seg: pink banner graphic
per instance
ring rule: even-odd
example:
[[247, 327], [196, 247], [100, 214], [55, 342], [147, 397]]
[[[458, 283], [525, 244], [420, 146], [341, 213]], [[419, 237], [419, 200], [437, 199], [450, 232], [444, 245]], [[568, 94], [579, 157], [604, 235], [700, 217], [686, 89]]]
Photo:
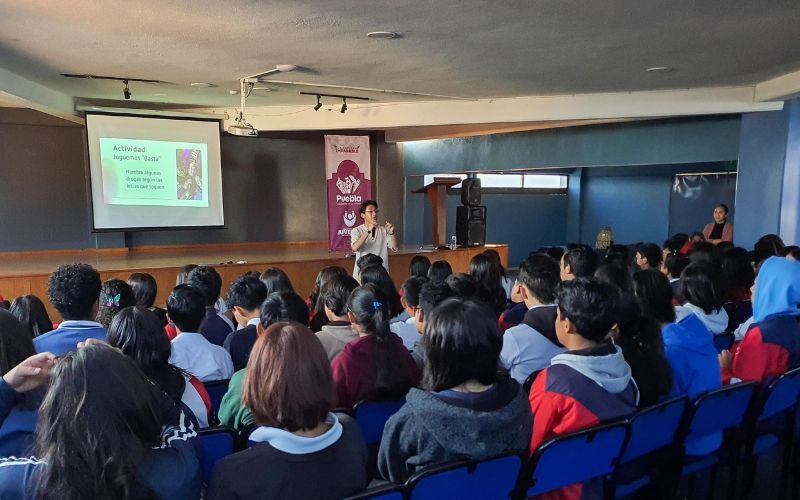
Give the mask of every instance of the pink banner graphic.
[[339, 136], [325, 135], [325, 154], [328, 212], [329, 252], [352, 252], [350, 234], [352, 228], [363, 223], [359, 214], [359, 207], [362, 202], [371, 198], [370, 161], [369, 136]]

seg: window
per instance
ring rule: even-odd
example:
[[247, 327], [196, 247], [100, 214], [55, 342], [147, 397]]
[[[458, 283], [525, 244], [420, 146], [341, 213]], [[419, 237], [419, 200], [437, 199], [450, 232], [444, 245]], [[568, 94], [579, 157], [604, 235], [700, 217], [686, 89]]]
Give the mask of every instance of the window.
[[[494, 190], [501, 191], [511, 190], [516, 191], [540, 191], [550, 193], [566, 193], [568, 185], [568, 176], [556, 174], [501, 173], [478, 173], [477, 177], [481, 180], [481, 189], [490, 191]], [[433, 182], [434, 178], [440, 178], [444, 177], [462, 179], [466, 178], [468, 174], [433, 174], [424, 176], [424, 185]], [[455, 185], [452, 189], [461, 189], [461, 183]]]

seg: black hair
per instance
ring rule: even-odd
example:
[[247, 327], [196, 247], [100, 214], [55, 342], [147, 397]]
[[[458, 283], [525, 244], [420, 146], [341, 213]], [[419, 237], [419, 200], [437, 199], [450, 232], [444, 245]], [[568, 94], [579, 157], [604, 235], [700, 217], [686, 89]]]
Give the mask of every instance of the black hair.
[[382, 258], [378, 255], [370, 253], [366, 253], [357, 260], [356, 265], [361, 273], [367, 267], [375, 265], [383, 267], [384, 262]]
[[660, 271], [653, 269], [635, 271], [632, 277], [634, 292], [644, 316], [651, 318], [661, 323], [674, 323], [676, 318], [674, 308], [672, 304], [673, 296], [672, 289], [668, 279]]
[[785, 246], [783, 240], [778, 235], [772, 234], [768, 234], [761, 237], [754, 246], [752, 259], [754, 263], [759, 263], [772, 256], [781, 256]]
[[706, 314], [710, 314], [718, 310], [722, 307], [722, 300], [718, 288], [712, 276], [712, 272], [710, 268], [703, 265], [692, 263], [683, 270], [680, 279], [680, 293], [684, 300], [689, 303], [702, 309]]
[[631, 367], [632, 373], [641, 394], [638, 408], [644, 408], [656, 403], [661, 399], [669, 395], [672, 388], [673, 374], [669, 363], [666, 359], [662, 333], [660, 325], [656, 320], [642, 315], [641, 308], [636, 299], [631, 293], [624, 293], [620, 298], [620, 304], [617, 325], [617, 333], [613, 341], [621, 348], [626, 361]]
[[178, 272], [176, 279], [176, 286], [181, 284], [185, 284], [191, 271], [192, 271], [199, 266], [196, 264], [187, 264], [182, 267]]
[[507, 299], [506, 293], [503, 286], [502, 277], [493, 258], [484, 252], [476, 255], [470, 260], [469, 267], [469, 273], [476, 281], [478, 285], [478, 297], [486, 303], [494, 312], [497, 317], [504, 311]]
[[437, 283], [432, 281], [424, 284], [423, 285], [420, 290], [418, 308], [422, 311], [426, 318], [432, 312], [435, 307], [446, 299], [455, 296], [452, 290], [446, 283]]
[[330, 279], [322, 288], [321, 294], [320, 298], [324, 306], [328, 308], [335, 316], [340, 317], [346, 316], [347, 312], [347, 305], [351, 292], [359, 286], [357, 281], [350, 276], [337, 276]]
[[438, 260], [433, 262], [428, 272], [428, 279], [432, 282], [439, 283], [443, 283], [447, 277], [453, 273], [450, 263], [444, 260]]
[[782, 252], [782, 256], [786, 257], [790, 255], [796, 255], [799, 250], [800, 252], [800, 246], [794, 245], [787, 245], [789, 246], [785, 246]]
[[211, 266], [198, 266], [190, 272], [187, 278], [186, 284], [193, 286], [201, 292], [204, 298], [204, 303], [206, 307], [213, 307], [220, 296], [222, 285], [222, 279], [218, 272]]
[[205, 296], [200, 290], [193, 286], [185, 284], [175, 286], [167, 300], [167, 311], [170, 319], [181, 332], [198, 332], [206, 314]]
[[598, 282], [607, 284], [612, 286], [620, 292], [630, 292], [632, 289], [632, 283], [630, 275], [627, 270], [615, 264], [603, 264], [597, 268], [593, 276], [594, 280]]
[[[26, 325], [22, 323], [8, 311], [0, 309], [0, 377], [4, 376], [10, 370], [31, 356], [36, 354], [32, 338]], [[43, 395], [43, 388], [17, 395], [19, 408], [28, 411], [37, 411]]]
[[376, 286], [372, 284], [364, 284], [353, 291], [348, 302], [348, 308], [355, 319], [356, 324], [375, 338], [375, 357], [376, 383], [370, 399], [396, 399], [402, 396], [408, 389], [402, 379], [402, 375], [398, 369], [395, 357], [395, 336], [390, 330], [389, 326], [390, 312], [385, 294]]
[[25, 295], [27, 296], [17, 297], [10, 305], [9, 312], [21, 322], [29, 332], [32, 338], [48, 332], [53, 329], [53, 324], [42, 301], [34, 295]]
[[479, 285], [475, 278], [469, 274], [461, 273], [457, 273], [449, 275], [445, 280], [445, 284], [450, 287], [454, 295], [461, 298], [474, 297], [478, 296]]
[[424, 284], [428, 282], [427, 277], [411, 276], [404, 283], [402, 287], [403, 294], [403, 298], [408, 306], [412, 308], [418, 307], [421, 290]]
[[661, 248], [657, 245], [653, 243], [644, 243], [636, 247], [636, 252], [640, 254], [647, 262], [651, 268], [657, 268], [661, 265], [663, 256]]
[[361, 270], [361, 284], [373, 284], [381, 290], [386, 298], [391, 317], [395, 317], [403, 312], [403, 307], [396, 287], [387, 270], [381, 265], [371, 265]]
[[130, 275], [127, 281], [133, 292], [137, 306], [145, 308], [150, 308], [154, 306], [155, 301], [157, 294], [157, 282], [151, 274], [138, 272]]
[[137, 471], [148, 450], [160, 443], [161, 425], [158, 411], [161, 393], [145, 376], [134, 361], [108, 345], [93, 345], [66, 353], [56, 364], [50, 385], [39, 412], [34, 453], [48, 465], [37, 473], [37, 499], [131, 498], [138, 496], [152, 496], [152, 492], [144, 491]]
[[252, 276], [243, 276], [235, 280], [228, 289], [225, 301], [228, 308], [231, 309], [238, 306], [247, 311], [251, 312], [257, 310], [261, 305], [268, 295], [266, 284], [259, 279]]
[[9, 371], [27, 358], [36, 354], [31, 337], [24, 324], [23, 324], [8, 311], [4, 310], [0, 310], [0, 376], [4, 376]]
[[498, 271], [503, 278], [507, 277], [506, 276], [506, 271], [501, 261], [500, 254], [494, 249], [487, 249], [482, 253], [491, 257], [494, 263], [498, 269]]
[[724, 300], [733, 300], [738, 288], [739, 289], [749, 290], [753, 284], [755, 279], [755, 273], [751, 264], [749, 252], [745, 249], [740, 247], [735, 247], [724, 253], [722, 259], [720, 279], [720, 294]]
[[560, 271], [558, 262], [547, 254], [540, 253], [529, 255], [520, 265], [516, 280], [530, 291], [536, 300], [543, 304], [552, 304], [555, 299], [555, 290], [560, 280]]
[[109, 279], [103, 284], [99, 300], [99, 305], [96, 320], [106, 329], [109, 327], [114, 316], [122, 309], [136, 304], [136, 299], [132, 289], [126, 282], [119, 279]]
[[690, 239], [690, 235], [686, 233], [676, 233], [671, 237], [672, 245], [676, 252], [679, 252], [683, 247]]
[[690, 264], [689, 258], [680, 254], [676, 254], [674, 255], [669, 255], [664, 262], [664, 266], [669, 274], [673, 278], [679, 278], [684, 269]]
[[76, 263], [59, 266], [49, 277], [47, 291], [49, 301], [65, 320], [91, 320], [93, 308], [99, 297], [102, 285], [99, 273], [94, 268], [87, 264]]
[[441, 303], [426, 319], [425, 330], [422, 340], [425, 350], [425, 360], [422, 385], [428, 390], [436, 392], [452, 388], [470, 380], [475, 380], [484, 385], [494, 384], [497, 379], [498, 358], [502, 347], [502, 337], [490, 309], [480, 301], [472, 299], [463, 300], [452, 298]]
[[324, 304], [321, 298], [321, 289], [327, 282], [337, 276], [341, 276], [350, 277], [348, 271], [339, 266], [328, 266], [320, 270], [316, 277], [314, 287], [309, 296], [309, 306], [312, 312], [310, 327], [313, 331], [319, 331], [328, 321], [327, 317], [324, 312]]
[[108, 344], [121, 350], [123, 354], [134, 360], [147, 377], [155, 383], [175, 401], [181, 401], [186, 381], [181, 370], [169, 363], [171, 352], [171, 344], [164, 331], [161, 321], [154, 313], [145, 308], [137, 306], [123, 308], [114, 318], [108, 330], [107, 338]]
[[727, 205], [723, 203], [721, 203], [716, 206], [716, 207], [723, 208], [723, 210], [725, 211], [726, 217], [729, 212], [729, 209]]
[[364, 200], [359, 207], [359, 214], [364, 214], [369, 206], [373, 206], [376, 210], [378, 209], [378, 205], [376, 201], [372, 200]]
[[612, 244], [607, 249], [603, 261], [604, 264], [615, 264], [626, 269], [630, 266], [631, 260], [629, 249], [627, 246], [619, 244]]
[[720, 263], [720, 253], [716, 245], [707, 241], [703, 241], [701, 242], [696, 242], [688, 252], [688, 256], [691, 263], [701, 264], [712, 268], [714, 273], [718, 271]]
[[700, 241], [705, 241], [705, 237], [703, 233], [699, 231], [696, 231], [692, 233], [689, 239], [695, 239], [693, 238], [698, 237], [702, 240]]
[[556, 291], [556, 297], [561, 317], [568, 319], [573, 323], [579, 336], [591, 341], [600, 342], [604, 340], [617, 320], [618, 310], [619, 294], [616, 289], [609, 285], [592, 281], [584, 278], [578, 278], [574, 280], [561, 282]]
[[591, 276], [597, 266], [597, 256], [595, 251], [589, 246], [581, 244], [568, 245], [563, 257], [564, 265], [570, 267], [571, 274], [578, 278], [587, 278]]
[[268, 295], [275, 292], [282, 291], [294, 292], [295, 291], [291, 282], [287, 274], [282, 269], [274, 267], [269, 267], [260, 275], [259, 279], [262, 281], [266, 288], [266, 295]]
[[419, 255], [415, 255], [411, 260], [409, 264], [409, 276], [416, 276], [423, 277], [427, 278], [428, 272], [431, 266], [431, 262], [429, 258], [425, 256]]
[[305, 302], [300, 296], [293, 292], [282, 291], [270, 294], [263, 303], [261, 307], [260, 322], [261, 326], [265, 330], [273, 324], [282, 321], [295, 321], [307, 327], [309, 324], [309, 309]]

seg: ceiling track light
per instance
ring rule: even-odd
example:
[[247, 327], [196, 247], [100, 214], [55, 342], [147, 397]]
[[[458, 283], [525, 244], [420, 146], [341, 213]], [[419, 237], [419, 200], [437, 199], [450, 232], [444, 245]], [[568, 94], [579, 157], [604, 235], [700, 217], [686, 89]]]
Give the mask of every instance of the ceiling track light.
[[371, 98], [355, 96], [336, 94], [330, 94], [310, 92], [300, 92], [301, 95], [315, 96], [317, 101], [315, 106], [312, 108], [316, 111], [322, 107], [321, 98], [323, 97], [327, 97], [339, 99], [342, 99], [343, 103], [340, 109], [340, 113], [345, 113], [348, 108], [347, 103], [347, 99], [351, 99], [367, 101]]

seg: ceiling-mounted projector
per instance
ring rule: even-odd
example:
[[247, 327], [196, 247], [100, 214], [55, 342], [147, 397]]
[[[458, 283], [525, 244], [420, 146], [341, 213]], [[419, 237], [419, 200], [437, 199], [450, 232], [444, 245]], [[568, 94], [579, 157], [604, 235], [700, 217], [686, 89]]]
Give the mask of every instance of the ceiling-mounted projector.
[[236, 124], [229, 126], [227, 130], [229, 134], [246, 137], [258, 137], [258, 130], [252, 125], [248, 123], [245, 117], [245, 103], [247, 98], [253, 87], [256, 80], [251, 78], [240, 79], [240, 109], [236, 119], [235, 117]]
[[247, 124], [244, 125], [238, 124], [229, 126], [227, 130], [230, 134], [239, 136], [250, 137], [254, 137], [258, 136], [259, 131], [252, 126], [253, 125]]

